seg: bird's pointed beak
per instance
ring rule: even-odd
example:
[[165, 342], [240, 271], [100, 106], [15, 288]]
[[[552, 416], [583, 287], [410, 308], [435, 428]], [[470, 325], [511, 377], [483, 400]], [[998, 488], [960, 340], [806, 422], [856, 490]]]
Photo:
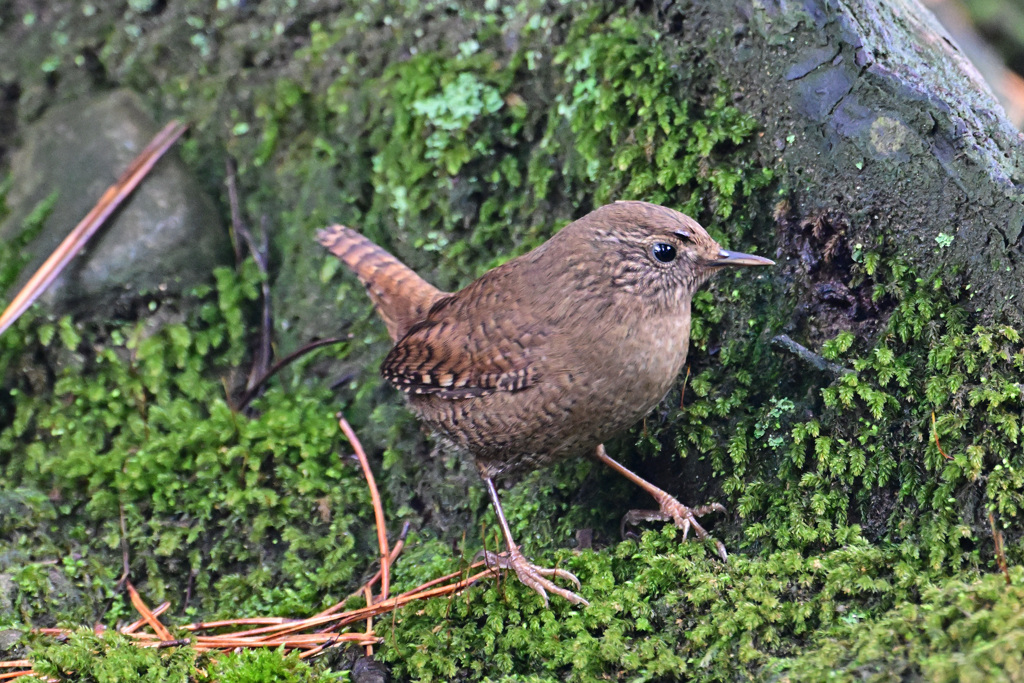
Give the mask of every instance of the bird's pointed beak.
[[719, 258], [708, 261], [708, 265], [715, 266], [766, 266], [775, 265], [774, 261], [760, 256], [722, 249], [719, 252]]

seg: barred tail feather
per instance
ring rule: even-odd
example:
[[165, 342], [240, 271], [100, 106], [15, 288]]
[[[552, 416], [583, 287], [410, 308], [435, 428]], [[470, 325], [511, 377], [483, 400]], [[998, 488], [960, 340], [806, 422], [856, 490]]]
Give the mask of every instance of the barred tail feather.
[[393, 341], [401, 339], [414, 324], [423, 320], [433, 303], [447, 295], [418, 276], [415, 272], [389, 253], [353, 229], [339, 225], [333, 225], [317, 232], [317, 241], [350, 268], [365, 286], [378, 314], [384, 322]]

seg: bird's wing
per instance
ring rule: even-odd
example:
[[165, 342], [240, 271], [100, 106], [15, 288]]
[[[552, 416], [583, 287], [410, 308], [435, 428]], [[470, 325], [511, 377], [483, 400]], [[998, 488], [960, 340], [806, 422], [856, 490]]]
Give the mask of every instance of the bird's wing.
[[535, 321], [524, 320], [522, 315], [473, 320], [453, 296], [436, 303], [425, 320], [416, 325], [395, 345], [382, 364], [382, 376], [397, 388], [407, 393], [436, 395], [445, 398], [457, 399], [483, 396], [500, 391], [519, 391], [536, 383], [540, 376], [540, 362], [543, 358], [543, 341], [547, 335]]

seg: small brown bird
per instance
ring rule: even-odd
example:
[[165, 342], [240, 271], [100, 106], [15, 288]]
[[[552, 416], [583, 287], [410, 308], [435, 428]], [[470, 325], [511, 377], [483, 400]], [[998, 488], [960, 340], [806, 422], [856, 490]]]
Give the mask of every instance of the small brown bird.
[[[335, 225], [319, 232], [318, 241], [346, 264], [362, 280], [395, 345], [381, 365], [384, 378], [407, 394], [409, 406], [435, 433], [475, 459], [501, 525], [509, 552], [489, 559], [514, 570], [521, 581], [544, 597], [551, 591], [579, 605], [587, 601], [550, 580], [557, 577], [581, 585], [567, 570], [538, 567], [527, 560], [514, 542], [494, 484], [496, 478], [511, 478], [561, 459], [590, 453], [652, 494], [661, 509], [633, 514], [633, 518], [672, 520], [687, 535], [691, 526], [699, 539], [709, 537], [695, 517], [723, 507], [717, 504], [691, 509], [607, 456], [602, 443], [646, 415], [668, 393], [687, 357], [693, 293], [722, 266], [774, 265], [767, 258], [723, 250], [694, 219], [676, 211], [644, 202], [626, 201], [603, 206], [569, 225], [539, 247], [492, 270], [454, 295], [438, 290], [384, 250], [350, 228]], [[724, 546], [716, 540], [720, 556], [726, 557]]]

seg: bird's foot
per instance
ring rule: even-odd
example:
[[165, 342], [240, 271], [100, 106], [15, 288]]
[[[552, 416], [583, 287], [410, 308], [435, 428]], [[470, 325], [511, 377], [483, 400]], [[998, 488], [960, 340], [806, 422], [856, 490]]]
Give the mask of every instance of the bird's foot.
[[508, 552], [499, 554], [489, 551], [483, 551], [483, 556], [487, 565], [514, 571], [521, 582], [541, 595], [546, 607], [549, 606], [548, 592], [561, 596], [573, 604], [588, 606], [589, 602], [576, 594], [553, 583], [549, 578], [557, 578], [571, 581], [579, 589], [581, 584], [577, 577], [568, 571], [557, 568], [545, 568], [539, 567], [529, 562], [517, 547], [512, 546]]
[[690, 508], [684, 505], [672, 496], [664, 492], [654, 496], [660, 507], [660, 510], [630, 510], [623, 517], [620, 530], [624, 537], [627, 525], [635, 525], [640, 522], [647, 521], [673, 521], [676, 527], [682, 530], [684, 540], [688, 537], [691, 527], [699, 540], [710, 539], [714, 542], [719, 555], [723, 561], [727, 561], [728, 555], [723, 543], [713, 537], [697, 522], [697, 518], [712, 512], [726, 512], [725, 506], [715, 503], [694, 508]]

